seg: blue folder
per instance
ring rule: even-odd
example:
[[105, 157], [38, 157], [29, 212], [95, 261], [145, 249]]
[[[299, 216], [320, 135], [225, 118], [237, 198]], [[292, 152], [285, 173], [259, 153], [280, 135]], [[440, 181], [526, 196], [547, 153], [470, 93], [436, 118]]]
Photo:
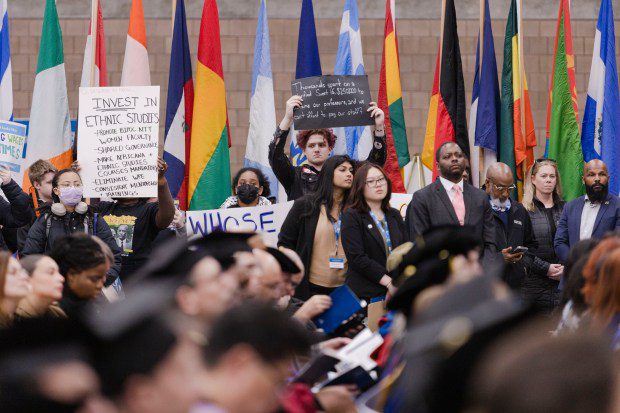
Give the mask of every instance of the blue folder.
[[330, 333], [336, 329], [342, 322], [346, 320], [359, 310], [363, 308], [360, 300], [348, 286], [344, 285], [334, 290], [330, 295], [332, 302], [332, 306], [326, 311], [315, 318], [313, 320], [317, 327], [323, 329], [325, 333]]

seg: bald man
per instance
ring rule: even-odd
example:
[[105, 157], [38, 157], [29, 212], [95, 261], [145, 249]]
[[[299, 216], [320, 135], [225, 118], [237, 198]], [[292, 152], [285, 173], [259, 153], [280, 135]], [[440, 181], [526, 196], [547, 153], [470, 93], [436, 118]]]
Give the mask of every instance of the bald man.
[[270, 254], [263, 250], [254, 248], [253, 253], [261, 270], [249, 280], [249, 290], [251, 298], [262, 302], [271, 303], [276, 303], [281, 298], [284, 287], [284, 282], [282, 270], [277, 260]]
[[463, 173], [466, 167], [466, 158], [460, 147], [451, 141], [441, 145], [436, 152], [436, 159], [440, 175], [435, 182], [414, 193], [412, 200], [407, 209], [406, 220], [410, 238], [412, 241], [432, 228], [445, 225], [466, 225], [475, 227], [480, 238], [484, 243], [483, 262], [494, 259], [497, 251], [494, 240], [495, 234], [493, 215], [486, 194], [463, 180]]
[[570, 248], [582, 239], [594, 238], [599, 239], [607, 233], [620, 229], [620, 201], [618, 197], [608, 193], [609, 176], [606, 164], [600, 160], [592, 160], [585, 164], [582, 180], [586, 189], [586, 194], [566, 204], [559, 222], [554, 242], [555, 251], [562, 263], [566, 262]]
[[535, 239], [529, 214], [525, 208], [519, 203], [510, 199], [510, 194], [515, 188], [513, 175], [511, 169], [506, 164], [499, 162], [492, 165], [487, 169], [485, 185], [495, 222], [495, 241], [505, 263], [504, 280], [513, 290], [520, 290], [526, 275], [533, 262], [533, 254], [538, 246]]

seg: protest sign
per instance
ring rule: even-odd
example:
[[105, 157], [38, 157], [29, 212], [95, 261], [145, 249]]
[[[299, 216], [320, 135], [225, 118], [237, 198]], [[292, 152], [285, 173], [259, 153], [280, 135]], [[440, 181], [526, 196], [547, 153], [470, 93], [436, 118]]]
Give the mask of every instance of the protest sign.
[[[187, 211], [187, 221], [186, 226], [188, 236], [197, 235], [203, 236], [218, 228], [226, 231], [235, 230], [256, 231], [263, 234], [265, 242], [271, 246], [276, 246], [280, 229], [293, 204], [293, 200], [288, 202], [258, 207], [218, 209], [202, 211]], [[399, 194], [393, 193], [391, 200], [391, 206], [399, 210], [404, 215], [413, 194]]]
[[256, 231], [262, 233], [266, 244], [270, 246], [276, 246], [280, 229], [287, 215], [293, 204], [293, 200], [289, 202], [257, 207], [237, 208], [219, 209], [203, 211], [187, 211], [187, 234], [203, 236], [218, 228], [227, 231], [235, 230], [244, 231]]
[[367, 111], [371, 99], [369, 85], [367, 76], [318, 76], [294, 80], [291, 84], [292, 94], [301, 96], [303, 100], [302, 106], [294, 111], [294, 126], [296, 130], [302, 130], [340, 127], [374, 125], [374, 120]]
[[4, 166], [10, 170], [12, 179], [16, 182], [21, 183], [23, 179], [23, 160], [25, 156], [24, 152], [26, 141], [26, 126], [21, 124], [9, 121], [0, 121], [0, 164]]
[[143, 86], [141, 87], [122, 87], [80, 88], [79, 103], [78, 138], [78, 159], [80, 163], [85, 197], [157, 197], [157, 164], [159, 137], [159, 86]]

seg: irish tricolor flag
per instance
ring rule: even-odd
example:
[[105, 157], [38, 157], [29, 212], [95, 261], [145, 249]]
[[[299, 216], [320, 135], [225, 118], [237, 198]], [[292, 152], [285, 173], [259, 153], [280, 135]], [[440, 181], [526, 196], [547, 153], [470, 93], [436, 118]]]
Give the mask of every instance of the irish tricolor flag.
[[402, 170], [410, 161], [405, 124], [403, 106], [399, 62], [397, 34], [395, 24], [394, 0], [386, 0], [386, 11], [384, 35], [384, 42], [379, 91], [378, 105], [385, 113], [385, 130], [388, 149], [387, 160], [384, 167], [392, 182], [394, 193], [405, 193]]
[[123, 66], [121, 78], [121, 86], [151, 86], [149, 60], [147, 48], [147, 42], [142, 0], [133, 0], [130, 14], [130, 18]]
[[225, 87], [222, 63], [219, 20], [216, 0], [205, 0], [202, 16], [199, 40], [197, 69], [191, 140], [188, 194], [190, 210], [202, 210], [218, 208], [230, 194], [230, 169], [229, 150], [230, 140], [226, 104]]
[[[39, 159], [46, 159], [53, 163], [58, 169], [69, 167], [72, 161], [70, 118], [67, 94], [62, 36], [55, 1], [47, 0], [42, 28], [42, 33], [31, 109], [29, 130], [26, 153], [26, 167]], [[26, 190], [30, 187], [30, 183], [25, 173], [23, 186]]]

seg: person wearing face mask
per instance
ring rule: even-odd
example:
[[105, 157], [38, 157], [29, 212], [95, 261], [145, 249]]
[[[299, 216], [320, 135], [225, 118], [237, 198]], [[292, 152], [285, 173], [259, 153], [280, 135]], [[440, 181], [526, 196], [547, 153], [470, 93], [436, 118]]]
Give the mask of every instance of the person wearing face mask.
[[531, 270], [534, 258], [533, 252], [537, 250], [538, 246], [533, 230], [529, 214], [522, 204], [510, 199], [510, 194], [515, 188], [512, 171], [508, 165], [499, 162], [490, 166], [487, 170], [485, 185], [495, 222], [495, 243], [500, 251], [506, 266], [503, 276], [506, 283], [514, 290], [521, 290], [527, 272]]
[[26, 257], [19, 262], [30, 277], [31, 290], [28, 295], [19, 302], [16, 312], [16, 319], [20, 319], [46, 316], [63, 318], [67, 316], [62, 309], [55, 303], [62, 299], [64, 279], [60, 273], [58, 266], [54, 260], [48, 256], [36, 254]]
[[558, 226], [554, 241], [554, 245], [556, 253], [562, 263], [566, 262], [569, 254], [570, 248], [581, 240], [592, 238], [601, 239], [606, 233], [620, 229], [620, 199], [608, 192], [609, 176], [607, 166], [600, 160], [594, 159], [584, 165], [583, 182], [585, 184], [586, 194], [567, 203], [564, 208]]
[[[297, 135], [297, 142], [308, 162], [298, 166], [294, 166], [284, 152], [284, 149], [290, 129], [293, 124], [294, 110], [302, 106], [303, 100], [301, 96], [292, 96], [286, 103], [286, 114], [275, 131], [273, 140], [269, 146], [269, 163], [279, 182], [283, 185], [289, 200], [296, 200], [302, 196], [316, 191], [320, 174], [323, 166], [336, 144], [336, 137], [331, 129], [320, 129], [299, 131]], [[374, 140], [372, 149], [369, 154], [367, 160], [382, 167], [387, 159], [387, 149], [384, 126], [384, 113], [375, 102], [371, 102], [367, 111], [375, 121]]]
[[12, 322], [20, 300], [27, 296], [31, 290], [30, 281], [27, 274], [23, 269], [19, 262], [6, 251], [0, 251], [0, 328], [9, 327]]
[[111, 285], [119, 276], [121, 268], [121, 252], [105, 220], [82, 200], [83, 190], [81, 178], [74, 169], [64, 169], [57, 173], [52, 182], [52, 194], [53, 204], [43, 206], [40, 211], [40, 215], [30, 229], [21, 256], [36, 254], [48, 254], [53, 248], [57, 240], [64, 236], [75, 233], [84, 233], [97, 236], [108, 245], [115, 255], [115, 264], [109, 269], [106, 285]]
[[247, 207], [271, 205], [271, 201], [267, 198], [270, 196], [270, 190], [269, 181], [259, 169], [250, 167], [244, 167], [237, 172], [232, 181], [232, 191], [234, 195], [227, 198], [219, 208], [232, 208]]

